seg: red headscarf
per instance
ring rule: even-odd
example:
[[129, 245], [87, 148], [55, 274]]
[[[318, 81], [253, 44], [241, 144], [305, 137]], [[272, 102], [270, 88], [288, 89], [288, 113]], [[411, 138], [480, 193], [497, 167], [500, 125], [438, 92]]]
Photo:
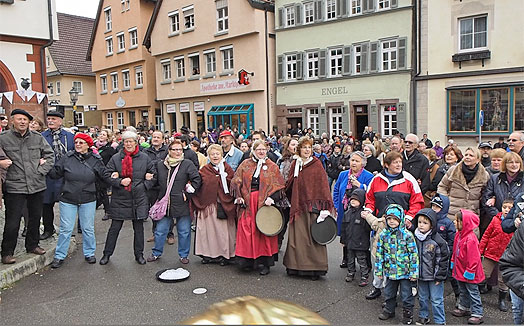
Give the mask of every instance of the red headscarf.
[[[133, 174], [132, 157], [137, 154], [139, 150], [139, 146], [136, 146], [135, 150], [133, 152], [129, 152], [125, 149], [123, 150], [125, 155], [124, 159], [122, 161], [122, 177], [125, 178], [130, 178], [132, 179]], [[130, 191], [131, 191], [131, 182], [129, 185], [125, 187], [125, 190]]]

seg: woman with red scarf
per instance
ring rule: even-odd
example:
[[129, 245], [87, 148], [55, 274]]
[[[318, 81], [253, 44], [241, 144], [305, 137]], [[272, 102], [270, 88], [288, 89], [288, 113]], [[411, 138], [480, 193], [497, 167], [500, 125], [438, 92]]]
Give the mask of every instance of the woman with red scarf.
[[147, 190], [151, 188], [155, 183], [154, 176], [156, 172], [154, 164], [147, 155], [139, 151], [137, 134], [131, 131], [127, 131], [122, 134], [123, 145], [123, 149], [111, 157], [106, 167], [105, 174], [105, 179], [112, 187], [112, 196], [108, 211], [108, 215], [112, 222], [108, 232], [102, 259], [100, 261], [100, 265], [106, 265], [114, 251], [120, 230], [125, 220], [131, 220], [133, 224], [134, 234], [134, 250], [135, 260], [142, 265], [147, 263], [143, 256], [144, 242], [144, 236], [143, 221], [148, 218], [149, 206], [147, 195]]
[[228, 265], [230, 257], [234, 257], [236, 230], [236, 208], [234, 204], [234, 199], [231, 194], [231, 183], [234, 173], [233, 169], [227, 164], [223, 158], [223, 151], [221, 145], [213, 144], [208, 147], [207, 152], [210, 162], [199, 170], [202, 182], [197, 194], [192, 197], [192, 201], [196, 223], [195, 248], [195, 255], [201, 256], [203, 265], [214, 261], [222, 266]]
[[318, 244], [312, 239], [311, 230], [311, 224], [317, 223], [317, 219], [332, 218], [328, 216], [334, 211], [334, 207], [326, 173], [320, 161], [312, 155], [313, 140], [306, 136], [299, 139], [297, 150], [291, 169], [286, 185], [287, 196], [290, 200], [291, 204], [287, 249], [284, 258], [284, 265], [286, 266], [288, 275], [310, 276], [312, 280], [316, 280], [327, 273], [328, 266], [327, 246]]
[[236, 204], [240, 205], [235, 252], [236, 260], [245, 271], [262, 264], [260, 275], [269, 275], [269, 268], [274, 265], [278, 252], [278, 236], [269, 237], [263, 234], [257, 229], [255, 219], [258, 209], [264, 205], [271, 205], [281, 200], [284, 186], [284, 180], [277, 165], [267, 158], [268, 147], [263, 140], [256, 140], [252, 146], [251, 157], [240, 164], [237, 169], [231, 184]]

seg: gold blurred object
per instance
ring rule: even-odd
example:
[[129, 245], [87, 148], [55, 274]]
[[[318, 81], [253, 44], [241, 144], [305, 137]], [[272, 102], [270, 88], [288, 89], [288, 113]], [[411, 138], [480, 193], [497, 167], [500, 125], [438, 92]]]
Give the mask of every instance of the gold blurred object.
[[278, 300], [268, 299], [261, 299], [251, 296], [243, 296], [229, 299], [212, 305], [203, 313], [184, 321], [178, 324], [189, 325], [329, 325], [329, 322], [316, 313], [309, 310], [296, 304]]

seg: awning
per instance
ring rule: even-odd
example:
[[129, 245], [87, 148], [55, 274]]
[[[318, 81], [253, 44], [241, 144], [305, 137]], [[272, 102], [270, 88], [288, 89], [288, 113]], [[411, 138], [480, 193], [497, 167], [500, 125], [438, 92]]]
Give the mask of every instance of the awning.
[[236, 104], [234, 105], [212, 106], [208, 112], [208, 115], [215, 116], [222, 115], [241, 114], [245, 114], [253, 112], [254, 108], [254, 104]]

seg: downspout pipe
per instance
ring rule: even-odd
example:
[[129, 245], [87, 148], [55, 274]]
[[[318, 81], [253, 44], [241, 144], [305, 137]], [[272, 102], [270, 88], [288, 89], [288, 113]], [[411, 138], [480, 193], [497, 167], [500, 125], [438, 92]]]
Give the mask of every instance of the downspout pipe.
[[269, 73], [269, 69], [268, 36], [268, 14], [267, 5], [264, 9], [265, 17], [265, 52], [266, 56], [265, 60], [266, 66], [266, 97], [267, 123], [267, 128], [268, 136], [271, 131], [270, 107], [270, 90]]
[[421, 47], [421, 0], [413, 0], [413, 33], [412, 33], [414, 41], [414, 48], [412, 52], [414, 58], [413, 61], [415, 69], [414, 73], [412, 73], [412, 124], [412, 131], [415, 135], [418, 132], [417, 127], [417, 85], [417, 78], [421, 72], [421, 57], [420, 59]]
[[[53, 44], [54, 40], [53, 29], [53, 19], [52, 4], [52, 0], [47, 0], [48, 8], [48, 17], [49, 37], [49, 41], [43, 45], [40, 49], [40, 62], [41, 74], [42, 92], [47, 93], [46, 89], [45, 56], [45, 48], [46, 48]], [[44, 118], [47, 116], [47, 107], [48, 99], [43, 102]]]

